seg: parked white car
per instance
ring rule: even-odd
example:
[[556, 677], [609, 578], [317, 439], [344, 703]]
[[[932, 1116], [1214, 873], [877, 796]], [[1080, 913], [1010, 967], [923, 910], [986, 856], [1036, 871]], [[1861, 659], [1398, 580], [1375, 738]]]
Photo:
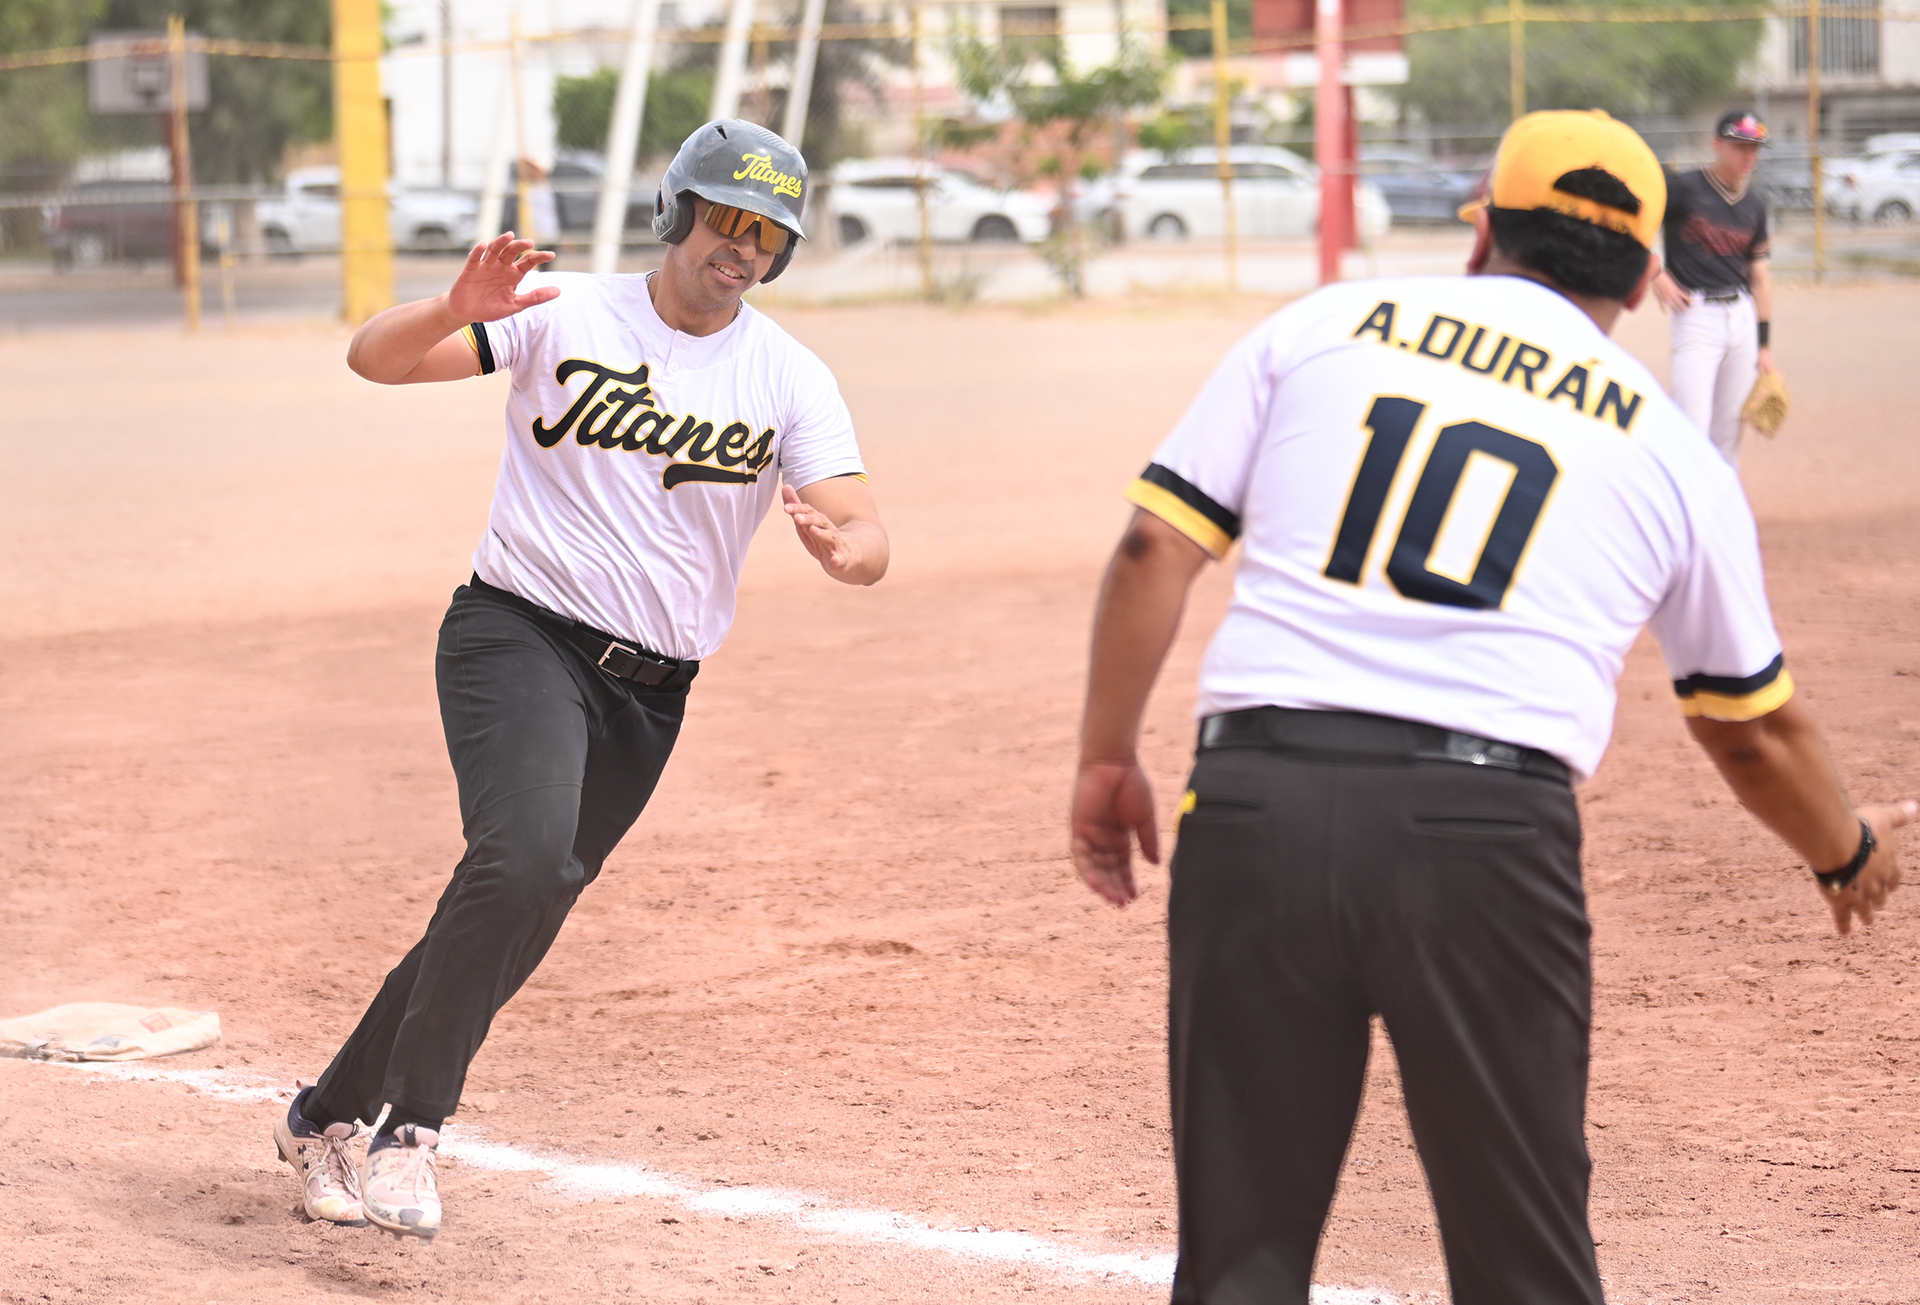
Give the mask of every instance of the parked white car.
[[[1211, 147], [1189, 149], [1172, 158], [1144, 150], [1127, 154], [1116, 174], [1088, 191], [1093, 206], [1125, 236], [1169, 240], [1222, 237], [1226, 214], [1218, 173], [1218, 151]], [[1289, 150], [1270, 146], [1230, 146], [1227, 158], [1233, 170], [1233, 194], [1237, 235], [1253, 237], [1310, 235], [1317, 227], [1319, 208], [1318, 169]], [[1355, 193], [1359, 233], [1363, 240], [1374, 240], [1389, 230], [1392, 210], [1376, 185], [1362, 180]]]
[[1920, 213], [1920, 149], [1907, 149], [1843, 161], [1825, 187], [1829, 211], [1855, 221], [1867, 219], [1883, 223], [1907, 223]]
[[[290, 254], [339, 250], [341, 241], [340, 173], [338, 167], [315, 167], [291, 171], [286, 178], [284, 198], [259, 202], [256, 212], [262, 238], [269, 253]], [[389, 186], [390, 224], [394, 248], [412, 250], [465, 249], [475, 238], [478, 204], [472, 196], [450, 191], [410, 190]]]
[[920, 233], [916, 183], [925, 180], [931, 238], [937, 241], [1034, 242], [1046, 239], [1051, 227], [1047, 201], [1019, 190], [999, 189], [962, 170], [909, 159], [846, 160], [834, 169], [831, 201], [841, 243], [850, 245], [871, 239], [883, 242], [917, 242]]

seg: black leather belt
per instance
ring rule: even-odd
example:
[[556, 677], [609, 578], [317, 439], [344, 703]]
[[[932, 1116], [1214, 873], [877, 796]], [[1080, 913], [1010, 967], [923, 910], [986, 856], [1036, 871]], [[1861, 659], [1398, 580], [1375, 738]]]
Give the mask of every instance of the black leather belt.
[[1737, 289], [1727, 290], [1701, 291], [1700, 295], [1703, 302], [1715, 304], [1725, 304], [1738, 302], [1745, 292]]
[[1570, 784], [1568, 766], [1549, 753], [1416, 722], [1361, 713], [1298, 709], [1264, 706], [1207, 716], [1201, 723], [1198, 748], [1265, 748], [1303, 759], [1338, 764], [1410, 764], [1417, 761], [1441, 761], [1513, 770]]
[[510, 591], [488, 584], [475, 574], [469, 579], [470, 588], [525, 612], [557, 631], [588, 655], [598, 667], [617, 678], [647, 687], [674, 688], [690, 683], [698, 671], [699, 661], [668, 658], [542, 607]]

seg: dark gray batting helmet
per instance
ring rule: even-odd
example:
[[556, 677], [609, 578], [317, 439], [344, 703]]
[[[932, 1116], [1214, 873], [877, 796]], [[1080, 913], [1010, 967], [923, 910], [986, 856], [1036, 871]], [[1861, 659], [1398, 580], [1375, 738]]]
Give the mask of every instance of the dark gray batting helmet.
[[[807, 165], [801, 153], [773, 131], [744, 120], [730, 119], [708, 123], [695, 131], [683, 144], [661, 180], [652, 229], [665, 243], [678, 244], [691, 232], [694, 216], [691, 195], [761, 215], [800, 238], [804, 238], [801, 220], [809, 187]], [[762, 285], [778, 277], [790, 262], [796, 243], [790, 239], [761, 281]]]

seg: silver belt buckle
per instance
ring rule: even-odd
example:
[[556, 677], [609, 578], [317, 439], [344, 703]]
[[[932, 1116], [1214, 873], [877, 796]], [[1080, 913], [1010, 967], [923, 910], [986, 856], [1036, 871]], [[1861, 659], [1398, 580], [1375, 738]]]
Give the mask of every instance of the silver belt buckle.
[[617, 650], [636, 657], [640, 656], [637, 648], [631, 648], [611, 640], [596, 663], [597, 666], [604, 667], [608, 658]]
[[1447, 731], [1444, 746], [1447, 759], [1467, 764], [1517, 770], [1524, 769], [1527, 751], [1512, 745], [1485, 739], [1455, 731]]

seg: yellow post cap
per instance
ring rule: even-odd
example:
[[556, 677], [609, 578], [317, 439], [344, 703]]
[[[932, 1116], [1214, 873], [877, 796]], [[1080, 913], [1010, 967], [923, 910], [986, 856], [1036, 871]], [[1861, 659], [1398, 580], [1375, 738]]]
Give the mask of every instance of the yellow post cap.
[[1505, 133], [1491, 170], [1485, 196], [1462, 207], [1459, 214], [1464, 220], [1482, 206], [1525, 211], [1548, 209], [1625, 234], [1651, 249], [1665, 212], [1666, 188], [1663, 167], [1637, 132], [1600, 110], [1535, 112], [1517, 119]]

